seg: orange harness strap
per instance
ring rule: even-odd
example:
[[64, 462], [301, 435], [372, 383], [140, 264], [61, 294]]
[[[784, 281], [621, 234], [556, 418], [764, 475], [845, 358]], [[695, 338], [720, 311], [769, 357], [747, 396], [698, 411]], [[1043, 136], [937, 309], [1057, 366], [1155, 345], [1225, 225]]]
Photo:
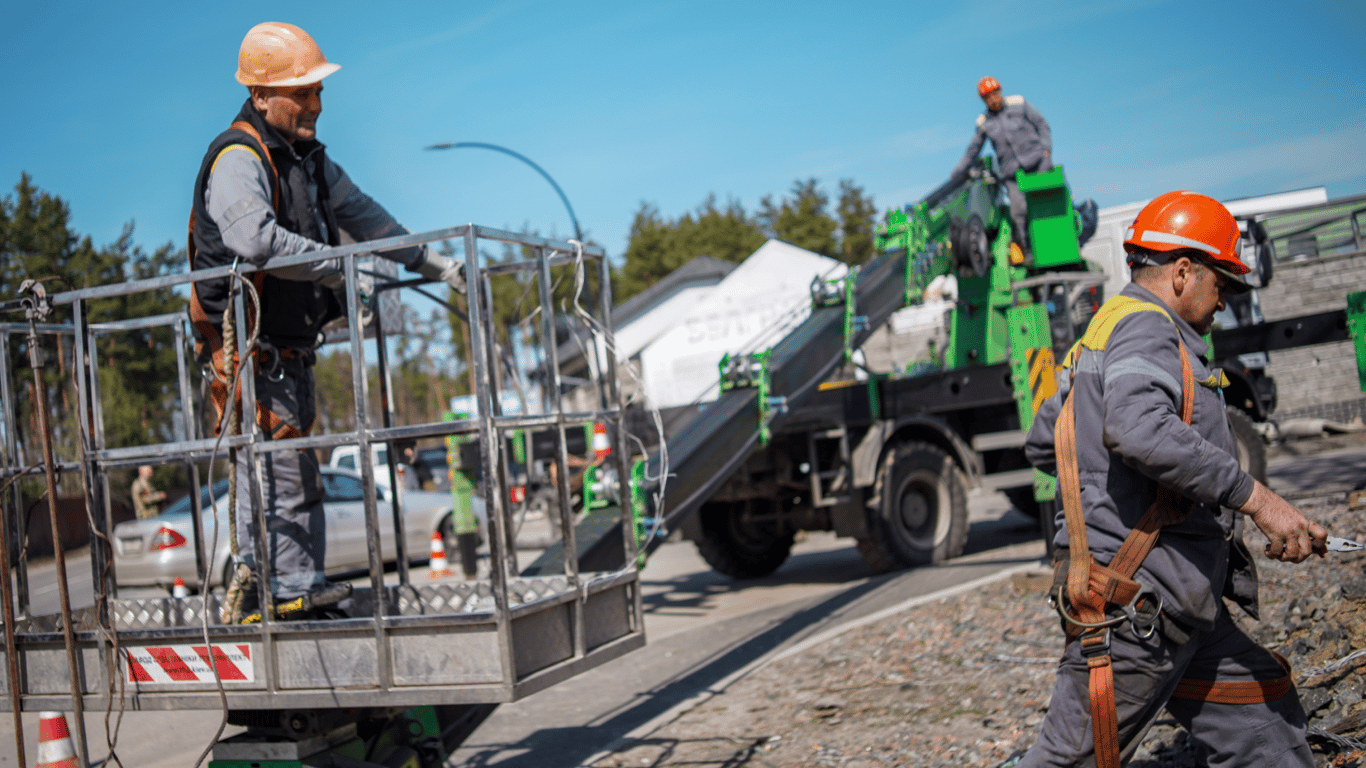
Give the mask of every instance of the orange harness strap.
[[[1097, 768], [1119, 768], [1120, 751], [1110, 639], [1111, 627], [1120, 622], [1112, 618], [1115, 607], [1133, 608], [1144, 588], [1132, 578], [1157, 541], [1162, 528], [1185, 520], [1190, 508], [1176, 492], [1160, 486], [1156, 499], [1127, 537], [1109, 567], [1097, 564], [1089, 552], [1080, 492], [1073, 391], [1070, 390], [1056, 424], [1058, 486], [1064, 508], [1070, 548], [1066, 593], [1075, 616], [1068, 616], [1067, 640], [1077, 639], [1089, 670], [1089, 690]], [[1182, 679], [1172, 697], [1221, 703], [1253, 703], [1275, 700], [1294, 688], [1289, 665], [1280, 655], [1276, 656], [1287, 675], [1272, 681], [1230, 682]], [[1181, 418], [1188, 426], [1193, 420], [1194, 378], [1183, 340], [1177, 337], [1182, 366]]]
[[1293, 690], [1292, 670], [1288, 661], [1278, 653], [1271, 652], [1285, 672], [1285, 676], [1267, 681], [1231, 682], [1183, 678], [1173, 694], [1173, 698], [1231, 704], [1250, 704], [1277, 700]]

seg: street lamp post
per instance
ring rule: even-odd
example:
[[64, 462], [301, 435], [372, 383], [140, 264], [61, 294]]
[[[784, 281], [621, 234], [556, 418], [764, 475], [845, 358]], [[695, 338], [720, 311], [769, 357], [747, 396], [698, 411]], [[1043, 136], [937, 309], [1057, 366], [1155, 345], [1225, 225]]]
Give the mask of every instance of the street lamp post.
[[573, 226], [576, 240], [582, 243], [583, 239], [582, 232], [569, 200], [560, 187], [548, 173], [533, 161], [519, 153], [501, 146], [482, 142], [444, 142], [426, 146], [427, 150], [437, 150], [461, 148], [479, 148], [493, 150], [513, 157], [523, 162], [532, 168], [544, 178], [554, 189], [565, 206]]
[[[553, 188], [563, 203], [569, 215], [574, 231], [576, 240], [580, 243], [584, 243], [582, 232], [569, 200], [561, 188], [547, 172], [533, 161], [521, 154], [508, 148], [493, 144], [481, 142], [441, 142], [426, 147], [427, 150], [438, 150], [464, 148], [477, 148], [493, 150], [513, 157], [528, 165], [544, 178]], [[587, 287], [589, 306], [593, 306], [596, 302], [596, 295], [591, 287]], [[605, 391], [600, 390], [599, 394], [605, 409], [607, 405]]]

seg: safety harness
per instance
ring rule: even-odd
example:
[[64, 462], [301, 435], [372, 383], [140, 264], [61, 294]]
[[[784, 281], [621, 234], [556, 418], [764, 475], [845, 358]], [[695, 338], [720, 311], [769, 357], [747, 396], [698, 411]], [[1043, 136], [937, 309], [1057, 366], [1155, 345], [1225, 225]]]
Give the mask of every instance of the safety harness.
[[[228, 403], [228, 380], [240, 361], [237, 355], [225, 353], [223, 332], [212, 320], [199, 299], [196, 287], [192, 284], [190, 300], [190, 317], [197, 332], [196, 353], [200, 360], [207, 360], [215, 373], [210, 384], [210, 395], [220, 418]], [[280, 175], [257, 129], [246, 121], [239, 120], [230, 124], [230, 130], [238, 130], [250, 137], [256, 146], [241, 143], [228, 145], [218, 153], [219, 159], [228, 151], [241, 150], [250, 151], [269, 168], [272, 184], [272, 205], [278, 215], [281, 198]], [[286, 439], [307, 436], [311, 431], [311, 424], [301, 430], [285, 422], [280, 416], [258, 401], [256, 407], [257, 424], [272, 439]], [[290, 348], [278, 348], [263, 339], [258, 339], [255, 351], [256, 362], [267, 372], [277, 371], [281, 361], [297, 358], [306, 353]], [[187, 252], [191, 269], [194, 269], [197, 250], [194, 240], [196, 221], [193, 209], [188, 224], [189, 234]], [[258, 296], [264, 297], [265, 272], [258, 270], [251, 277]], [[257, 323], [256, 308], [247, 304], [247, 326], [252, 327]], [[241, 396], [240, 382], [232, 400], [240, 412]]]
[[[1097, 768], [1119, 768], [1120, 754], [1111, 651], [1111, 629], [1128, 622], [1137, 638], [1150, 638], [1162, 613], [1162, 599], [1152, 588], [1133, 579], [1134, 574], [1155, 545], [1162, 528], [1185, 521], [1192, 504], [1164, 485], [1159, 487], [1156, 499], [1126, 538], [1109, 566], [1099, 565], [1089, 551], [1080, 488], [1073, 391], [1071, 387], [1054, 429], [1059, 491], [1064, 508], [1070, 550], [1069, 559], [1058, 562], [1053, 602], [1064, 623], [1068, 643], [1077, 639], [1089, 670], [1089, 691]], [[1279, 654], [1274, 654], [1287, 674], [1273, 681], [1235, 682], [1181, 679], [1172, 698], [1239, 704], [1274, 701], [1294, 688], [1289, 665]], [[1119, 321], [1135, 312], [1156, 311], [1171, 321], [1170, 315], [1159, 305], [1122, 295], [1107, 301], [1090, 323], [1085, 334], [1063, 361], [1071, 377], [1074, 361], [1081, 348], [1102, 352]], [[1177, 334], [1182, 367], [1181, 420], [1189, 426], [1193, 417], [1195, 382], [1185, 344]], [[1227, 381], [1217, 374], [1201, 384], [1217, 387]]]

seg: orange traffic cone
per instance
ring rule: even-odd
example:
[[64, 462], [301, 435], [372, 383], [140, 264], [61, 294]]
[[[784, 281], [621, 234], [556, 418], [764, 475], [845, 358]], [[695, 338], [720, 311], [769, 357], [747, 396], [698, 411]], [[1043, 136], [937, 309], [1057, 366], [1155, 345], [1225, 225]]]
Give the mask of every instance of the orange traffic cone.
[[70, 734], [64, 714], [60, 712], [40, 712], [38, 752], [36, 768], [79, 768]]
[[443, 538], [439, 531], [433, 531], [430, 550], [431, 554], [430, 559], [428, 577], [433, 578], [450, 577], [452, 573], [449, 568], [447, 556]]
[[174, 580], [172, 590], [172, 597], [178, 599], [188, 597], [188, 590], [183, 578], [177, 576]]
[[607, 433], [605, 428], [605, 424], [601, 422], [595, 422], [593, 426], [593, 447], [595, 458], [600, 460], [605, 458], [611, 454], [611, 448]]

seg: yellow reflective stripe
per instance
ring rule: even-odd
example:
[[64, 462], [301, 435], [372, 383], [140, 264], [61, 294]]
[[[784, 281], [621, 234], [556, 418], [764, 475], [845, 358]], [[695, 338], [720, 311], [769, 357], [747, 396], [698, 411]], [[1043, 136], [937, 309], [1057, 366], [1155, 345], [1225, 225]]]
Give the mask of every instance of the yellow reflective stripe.
[[260, 155], [250, 146], [243, 144], [231, 144], [224, 148], [215, 159], [210, 170], [211, 175], [215, 169], [218, 163], [229, 151], [238, 150], [244, 150], [249, 152], [260, 161]]
[[1104, 350], [1118, 322], [1129, 315], [1143, 311], [1155, 311], [1160, 313], [1170, 321], [1170, 315], [1159, 305], [1126, 296], [1116, 296], [1107, 301], [1092, 319], [1080, 343], [1089, 349], [1100, 351]]
[[1222, 369], [1213, 369], [1211, 375], [1205, 379], [1196, 381], [1202, 385], [1211, 389], [1222, 389], [1228, 387], [1231, 383], [1227, 376]]

